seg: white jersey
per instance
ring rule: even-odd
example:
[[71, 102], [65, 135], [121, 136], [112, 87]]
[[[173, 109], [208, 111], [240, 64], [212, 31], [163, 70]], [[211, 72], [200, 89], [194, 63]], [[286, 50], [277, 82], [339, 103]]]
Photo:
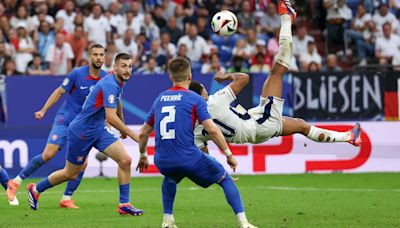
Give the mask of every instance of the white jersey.
[[[281, 120], [282, 112], [282, 108], [280, 108], [280, 117], [275, 118], [273, 114], [279, 113], [275, 106], [279, 105], [281, 100], [281, 104], [283, 108], [283, 100], [276, 98], [270, 98], [270, 103], [258, 106], [248, 111], [240, 106], [236, 108], [229, 105], [237, 98], [230, 88], [231, 87], [227, 86], [213, 94], [209, 96], [208, 105], [208, 110], [213, 120], [222, 132], [227, 142], [239, 144], [248, 143], [253, 143], [255, 144], [264, 142], [273, 137], [281, 134], [282, 125]], [[195, 128], [194, 133], [196, 146], [203, 147], [206, 141], [212, 140], [202, 125], [198, 124]]]

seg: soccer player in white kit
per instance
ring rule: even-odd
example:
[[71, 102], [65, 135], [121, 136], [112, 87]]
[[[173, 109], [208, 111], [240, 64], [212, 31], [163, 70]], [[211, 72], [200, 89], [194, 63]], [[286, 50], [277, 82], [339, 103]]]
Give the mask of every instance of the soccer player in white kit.
[[[296, 133], [300, 133], [312, 140], [319, 142], [348, 142], [353, 145], [359, 146], [361, 142], [361, 129], [359, 124], [357, 123], [352, 130], [345, 132], [338, 132], [324, 129], [313, 126], [307, 123], [303, 119], [282, 116], [284, 101], [281, 97], [283, 78], [290, 65], [293, 54], [291, 26], [296, 14], [290, 4], [289, 0], [279, 0], [279, 13], [281, 16], [281, 27], [279, 39], [279, 50], [276, 62], [273, 67], [269, 76], [264, 83], [259, 105], [249, 110], [240, 107], [236, 108], [229, 106], [235, 100], [237, 95], [249, 81], [249, 75], [242, 73], [238, 73], [226, 74], [219, 72], [215, 75], [214, 79], [219, 82], [230, 80], [232, 81], [229, 85], [209, 96], [205, 88], [199, 82], [192, 82], [190, 88], [192, 90], [203, 96], [207, 101], [209, 111], [214, 121], [219, 127], [223, 133], [227, 142], [240, 144], [245, 143], [251, 143], [255, 144], [262, 143], [273, 137], [291, 135]], [[197, 125], [195, 129], [195, 145], [207, 152], [206, 143], [210, 138], [208, 134], [201, 125]]]

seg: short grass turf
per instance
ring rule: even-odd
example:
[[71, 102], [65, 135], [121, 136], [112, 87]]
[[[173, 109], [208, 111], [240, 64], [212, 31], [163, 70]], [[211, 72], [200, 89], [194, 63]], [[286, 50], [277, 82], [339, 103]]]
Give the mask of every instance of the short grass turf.
[[[241, 193], [249, 221], [260, 227], [400, 227], [400, 173], [370, 173], [368, 174], [321, 174], [241, 176], [237, 184]], [[19, 190], [18, 197], [21, 205], [15, 207], [9, 206], [5, 198], [4, 191], [0, 195], [0, 227], [160, 227], [162, 219], [161, 184], [162, 177], [132, 178], [131, 189], [131, 200], [136, 206], [145, 210], [145, 214], [139, 217], [127, 216], [121, 216], [117, 213], [118, 193], [118, 184], [115, 178], [85, 178], [73, 198], [82, 209], [75, 210], [59, 208], [59, 201], [66, 184], [61, 185], [49, 190], [41, 195], [39, 211], [32, 211], [28, 205], [25, 187], [30, 182], [37, 182], [37, 179], [26, 180]], [[207, 189], [200, 188], [185, 179], [178, 187], [174, 209], [174, 216], [178, 227], [182, 228], [189, 227], [238, 227], [237, 221], [225, 199], [222, 190], [218, 185], [214, 185]]]

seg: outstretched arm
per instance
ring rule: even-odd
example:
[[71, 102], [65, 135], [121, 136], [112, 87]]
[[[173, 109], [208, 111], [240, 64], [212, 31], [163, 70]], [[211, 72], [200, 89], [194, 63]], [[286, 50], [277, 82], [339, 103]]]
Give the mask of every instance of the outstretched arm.
[[47, 100], [45, 104], [41, 109], [41, 110], [34, 113], [35, 117], [37, 120], [41, 120], [44, 116], [49, 108], [51, 108], [61, 97], [61, 96], [65, 94], [67, 92], [61, 87], [56, 88]]
[[141, 172], [148, 168], [148, 164], [149, 164], [147, 157], [147, 145], [150, 134], [152, 132], [153, 128], [152, 126], [146, 123], [145, 122], [140, 131], [139, 138], [139, 145], [140, 155], [140, 159], [137, 166], [136, 170], [138, 170]]
[[239, 94], [242, 89], [248, 84], [249, 80], [249, 75], [245, 73], [224, 73], [220, 71], [216, 73], [214, 77], [215, 80], [220, 83], [227, 80], [233, 81], [227, 85], [231, 88], [231, 89], [235, 95]]
[[134, 133], [131, 129], [126, 126], [118, 116], [117, 113], [117, 109], [113, 108], [105, 107], [106, 119], [106, 121], [116, 129], [120, 131], [122, 133], [120, 134], [125, 134], [135, 141], [138, 142], [139, 140], [138, 134]]

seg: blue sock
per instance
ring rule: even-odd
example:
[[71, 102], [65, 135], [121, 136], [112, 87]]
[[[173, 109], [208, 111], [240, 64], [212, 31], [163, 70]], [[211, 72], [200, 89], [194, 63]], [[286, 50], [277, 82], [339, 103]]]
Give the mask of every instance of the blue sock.
[[72, 196], [72, 195], [74, 192], [78, 187], [84, 174], [84, 172], [82, 171], [80, 171], [77, 178], [69, 181], [67, 184], [64, 194], [64, 195], [68, 196]]
[[164, 214], [173, 214], [173, 207], [176, 191], [177, 185], [175, 181], [165, 176], [162, 185], [162, 198], [163, 202]]
[[44, 164], [45, 164], [45, 161], [43, 159], [41, 154], [34, 157], [34, 158], [29, 161], [27, 166], [19, 173], [19, 175], [21, 179], [25, 179], [25, 178], [30, 176], [32, 174], [39, 168]]
[[0, 182], [2, 186], [6, 189], [7, 189], [7, 184], [9, 180], [9, 178], [8, 174], [6, 170], [0, 166]]
[[244, 208], [240, 194], [237, 187], [229, 175], [228, 175], [218, 184], [223, 188], [225, 196], [228, 202], [233, 210], [235, 214], [242, 212], [244, 212]]
[[120, 195], [120, 201], [119, 199], [120, 204], [129, 203], [130, 201], [129, 191], [130, 189], [130, 185], [129, 183], [124, 185], [119, 185]]
[[49, 181], [47, 176], [46, 178], [42, 179], [36, 186], [36, 190], [40, 193], [52, 187], [53, 187], [51, 183]]

